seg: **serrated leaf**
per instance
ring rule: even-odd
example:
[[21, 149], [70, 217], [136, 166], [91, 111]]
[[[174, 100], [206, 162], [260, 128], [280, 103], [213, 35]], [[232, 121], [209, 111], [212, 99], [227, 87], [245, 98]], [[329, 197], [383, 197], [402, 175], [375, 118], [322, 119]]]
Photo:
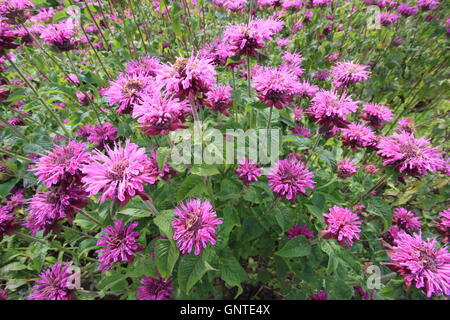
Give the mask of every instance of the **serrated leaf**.
[[156, 241], [155, 252], [155, 259], [156, 265], [161, 275], [164, 279], [168, 279], [171, 275], [174, 267], [178, 259], [179, 255], [179, 251], [176, 247], [175, 243], [171, 240], [162, 239]]
[[281, 249], [274, 253], [277, 255], [286, 258], [290, 258], [306, 256], [310, 254], [311, 250], [310, 246], [307, 243], [305, 238], [303, 237], [298, 237], [288, 241]]

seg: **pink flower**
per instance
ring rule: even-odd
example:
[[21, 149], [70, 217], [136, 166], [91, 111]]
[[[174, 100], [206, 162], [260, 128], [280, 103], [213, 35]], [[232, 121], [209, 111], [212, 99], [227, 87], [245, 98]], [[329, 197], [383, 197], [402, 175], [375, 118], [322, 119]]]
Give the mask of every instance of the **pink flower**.
[[435, 0], [418, 0], [417, 3], [417, 4], [420, 8], [420, 9], [424, 11], [433, 10], [440, 4], [440, 2]]
[[257, 19], [255, 20], [251, 20], [249, 24], [230, 25], [224, 32], [224, 40], [230, 44], [235, 55], [243, 55], [256, 56], [259, 49], [265, 48], [265, 41], [272, 41], [272, 36], [279, 32], [283, 28], [283, 24], [281, 21], [273, 19]]
[[356, 111], [358, 107], [356, 102], [352, 100], [349, 96], [341, 95], [339, 98], [336, 93], [331, 91], [321, 90], [311, 99], [311, 105], [307, 110], [310, 117], [316, 122], [327, 128], [335, 126], [341, 128], [348, 126], [348, 122], [346, 115]]
[[427, 175], [429, 171], [431, 172], [435, 172], [441, 169], [444, 165], [444, 161], [442, 155], [439, 151], [439, 147], [434, 147], [430, 146], [430, 141], [422, 137], [416, 139], [413, 134], [405, 132], [395, 133], [389, 137], [382, 137], [377, 146], [379, 155], [384, 159], [383, 164], [386, 165], [393, 165], [401, 172], [405, 172], [412, 176], [423, 175]]
[[402, 16], [407, 17], [415, 15], [418, 11], [418, 7], [416, 6], [409, 6], [409, 4], [405, 2], [405, 3], [400, 4], [397, 8], [397, 12], [401, 14]]
[[394, 13], [386, 12], [380, 13], [378, 17], [382, 26], [387, 26], [396, 22], [400, 17], [400, 16]]
[[116, 111], [119, 114], [124, 114], [131, 113], [134, 107], [138, 104], [142, 102], [142, 95], [151, 91], [151, 88], [154, 84], [151, 77], [141, 74], [130, 73], [132, 74], [121, 74], [117, 80], [110, 83], [110, 86], [103, 93], [107, 98], [110, 105], [118, 104]]
[[387, 251], [393, 263], [386, 264], [389, 268], [403, 276], [406, 285], [408, 289], [415, 283], [416, 288], [421, 289], [429, 298], [433, 296], [450, 295], [450, 254], [445, 246], [437, 249], [437, 239], [432, 239], [422, 240], [422, 233], [417, 233], [412, 236], [402, 231], [395, 240], [394, 238], [395, 245]]
[[283, 60], [282, 67], [283, 68], [293, 73], [298, 77], [302, 76], [304, 72], [304, 70], [301, 65], [302, 65], [302, 54], [293, 52], [295, 53], [286, 52], [282, 57]]
[[27, 10], [33, 8], [35, 4], [27, 0], [3, 0], [0, 4], [0, 16], [5, 19], [11, 24], [20, 24], [26, 21], [28, 17], [26, 13]]
[[108, 198], [120, 201], [122, 205], [126, 204], [136, 194], [146, 197], [143, 193], [144, 191], [143, 183], [156, 184], [159, 171], [152, 166], [151, 160], [145, 153], [145, 148], [141, 148], [127, 140], [124, 147], [115, 144], [113, 150], [108, 146], [105, 147], [106, 155], [97, 150], [95, 150], [90, 163], [82, 167], [82, 172], [86, 175], [81, 182], [85, 183], [86, 191], [92, 196], [100, 192], [104, 192], [99, 199], [100, 202], [104, 202]]
[[87, 203], [86, 199], [87, 195], [82, 188], [74, 185], [70, 185], [68, 186], [64, 186], [54, 187], [48, 190], [39, 192], [34, 195], [29, 202], [28, 217], [25, 222], [25, 226], [30, 229], [33, 235], [39, 231], [44, 229], [44, 235], [52, 231], [56, 232], [59, 229], [57, 223], [61, 220], [67, 218], [68, 222], [72, 223], [74, 213], [86, 205]]
[[77, 28], [74, 21], [70, 19], [66, 19], [64, 21], [54, 24], [49, 25], [41, 31], [41, 38], [48, 44], [54, 47], [60, 51], [69, 51], [74, 49], [79, 45], [80, 40], [76, 38]]
[[14, 211], [14, 207], [7, 205], [0, 207], [0, 241], [2, 240], [4, 235], [11, 235], [19, 226], [17, 222], [14, 222], [15, 218]]
[[288, 103], [292, 101], [295, 95], [299, 93], [300, 89], [300, 84], [295, 74], [288, 70], [288, 68], [278, 67], [263, 67], [257, 69], [253, 76], [252, 80], [254, 81], [253, 88], [258, 92], [258, 98], [269, 106], [274, 106], [278, 109], [281, 109], [288, 105]]
[[351, 177], [356, 174], [357, 170], [361, 167], [360, 166], [354, 165], [353, 161], [348, 158], [346, 158], [343, 160], [338, 161], [338, 163], [337, 168], [339, 177], [344, 178]]
[[408, 230], [419, 230], [421, 225], [418, 217], [415, 217], [413, 212], [410, 211], [404, 208], [397, 208], [395, 209], [394, 210], [394, 214], [392, 220], [392, 224], [399, 226], [401, 229]]
[[342, 136], [342, 143], [346, 146], [350, 146], [354, 151], [357, 147], [364, 148], [368, 148], [376, 145], [376, 137], [374, 133], [371, 129], [367, 127], [363, 124], [354, 123], [350, 123], [346, 128], [341, 128]]
[[38, 177], [38, 182], [43, 182], [45, 186], [49, 187], [67, 180], [74, 179], [78, 179], [80, 175], [80, 170], [84, 164], [89, 163], [90, 153], [85, 150], [86, 144], [73, 141], [69, 141], [67, 145], [63, 146], [59, 146], [55, 145], [54, 150], [41, 157], [36, 163], [35, 167], [31, 169]]
[[162, 93], [158, 90], [155, 90], [155, 92], [151, 94], [142, 96], [142, 103], [135, 105], [132, 116], [141, 124], [140, 128], [145, 133], [153, 136], [162, 134], [167, 135], [171, 131], [186, 127], [182, 123], [186, 114], [190, 111], [190, 109], [186, 100], [180, 100], [167, 93]]
[[372, 164], [365, 164], [364, 167], [364, 171], [369, 174], [374, 174], [378, 173], [379, 170], [376, 165]]
[[216, 242], [216, 229], [217, 225], [222, 224], [222, 218], [216, 218], [216, 214], [209, 201], [193, 200], [189, 200], [185, 203], [181, 203], [179, 207], [176, 208], [174, 214], [177, 218], [172, 223], [172, 227], [175, 229], [173, 239], [177, 241], [177, 245], [180, 249], [182, 254], [186, 254], [191, 252], [194, 248], [194, 254], [197, 255], [201, 254], [202, 249], [207, 247], [208, 242], [213, 246]]
[[212, 110], [219, 112], [227, 116], [231, 116], [227, 109], [231, 108], [233, 104], [231, 90], [232, 92], [232, 87], [228, 86], [220, 86], [211, 89], [206, 95], [207, 100], [205, 105]]
[[[18, 37], [19, 36], [17, 32], [8, 24], [0, 21], [0, 50], [9, 49], [13, 49], [19, 46], [15, 43], [15, 41]], [[5, 100], [8, 96], [9, 95], [9, 91], [5, 91], [8, 93], [5, 98], [1, 97], [1, 101]], [[5, 94], [3, 93], [0, 95], [2, 96]]]
[[162, 277], [154, 278], [149, 276], [145, 276], [140, 282], [143, 286], [138, 287], [138, 300], [167, 300], [172, 298], [174, 296], [169, 292], [175, 288], [169, 284], [173, 281], [171, 276], [166, 282]]
[[290, 239], [296, 238], [302, 235], [303, 236], [307, 239], [310, 239], [314, 237], [314, 233], [310, 230], [306, 224], [302, 226], [295, 224], [293, 227], [286, 232], [286, 236]]
[[73, 275], [70, 270], [72, 264], [71, 262], [66, 264], [58, 263], [54, 264], [53, 266], [40, 274], [35, 286], [33, 286], [33, 293], [27, 297], [30, 300], [73, 300], [75, 291], [74, 289], [70, 287]]
[[444, 243], [448, 243], [450, 239], [450, 208], [447, 208], [447, 209], [439, 213], [440, 217], [435, 220], [435, 228], [437, 232], [443, 236], [443, 241]]
[[249, 161], [249, 159], [245, 157], [239, 162], [240, 166], [234, 171], [238, 175], [238, 179], [242, 181], [246, 187], [247, 186], [251, 183], [249, 182], [254, 182], [258, 181], [258, 177], [262, 176], [261, 170], [263, 169], [256, 167], [259, 165], [258, 164], [255, 160]]
[[288, 158], [283, 160], [279, 160], [275, 166], [271, 169], [270, 173], [267, 177], [269, 181], [269, 185], [278, 196], [283, 197], [290, 201], [295, 201], [295, 197], [299, 195], [306, 195], [306, 188], [314, 189], [314, 182], [313, 180], [314, 174], [310, 172], [304, 163], [294, 158]]
[[359, 65], [348, 61], [340, 62], [331, 68], [332, 78], [333, 76], [333, 82], [334, 86], [339, 87], [345, 87], [351, 84], [361, 82], [367, 79], [371, 73], [370, 71], [366, 70], [369, 67], [365, 65]]
[[337, 206], [331, 207], [328, 214], [323, 214], [325, 222], [327, 226], [325, 230], [324, 238], [332, 238], [337, 239], [338, 243], [343, 246], [347, 248], [353, 245], [353, 240], [359, 240], [359, 234], [361, 230], [359, 226], [362, 223], [359, 219], [358, 215], [355, 214], [349, 209]]
[[389, 107], [380, 104], [368, 103], [363, 105], [363, 109], [361, 115], [360, 115], [364, 120], [368, 121], [371, 126], [378, 129], [384, 127], [383, 122], [391, 121], [393, 115]]
[[144, 250], [138, 243], [139, 233], [133, 230], [139, 225], [136, 221], [125, 225], [123, 220], [114, 221], [114, 225], [107, 226], [103, 231], [103, 233], [97, 243], [98, 246], [102, 246], [103, 247], [95, 252], [99, 255], [98, 260], [100, 261], [99, 268], [104, 273], [111, 268], [111, 264], [125, 261], [131, 264], [134, 259], [134, 255], [136, 252]]
[[304, 137], [309, 138], [310, 136], [310, 132], [308, 128], [301, 125], [299, 125], [297, 126], [289, 129], [292, 133], [292, 134], [296, 135], [300, 135]]
[[204, 93], [210, 90], [216, 83], [216, 72], [211, 60], [197, 56], [192, 56], [188, 59], [180, 57], [179, 56], [174, 64], [166, 64], [162, 65], [160, 74], [157, 76], [157, 80], [162, 84], [166, 86], [166, 90], [170, 93], [174, 94], [178, 97], [184, 96], [190, 99], [194, 98], [197, 93]]
[[96, 124], [93, 126], [89, 124], [85, 125], [86, 126], [80, 128], [77, 132], [80, 132], [80, 129], [83, 129], [85, 132], [86, 139], [91, 143], [95, 144], [96, 148], [103, 149], [106, 145], [110, 146], [114, 143], [116, 139], [117, 129], [111, 124], [107, 122], [102, 123], [104, 124]]
[[304, 3], [303, 4], [303, 0], [283, 0], [281, 6], [285, 9], [294, 11], [299, 10]]
[[147, 77], [155, 77], [158, 75], [161, 65], [157, 57], [149, 56], [141, 57], [135, 60], [129, 61], [126, 66], [125, 71], [128, 74], [141, 74]]

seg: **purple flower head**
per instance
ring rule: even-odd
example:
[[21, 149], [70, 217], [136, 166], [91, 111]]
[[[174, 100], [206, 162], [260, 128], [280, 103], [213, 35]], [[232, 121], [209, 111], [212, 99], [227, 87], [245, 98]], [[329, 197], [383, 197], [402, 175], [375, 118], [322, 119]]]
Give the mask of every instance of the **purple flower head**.
[[348, 121], [346, 115], [356, 111], [358, 107], [356, 102], [352, 100], [349, 96], [342, 95], [338, 97], [337, 93], [332, 91], [321, 90], [311, 99], [311, 105], [307, 110], [308, 115], [312, 118], [312, 120], [326, 128], [330, 128], [335, 126], [339, 128], [344, 128], [348, 125]]
[[283, 8], [287, 10], [296, 11], [300, 9], [304, 3], [303, 4], [303, 0], [283, 0], [281, 5], [282, 7]]
[[179, 207], [176, 207], [174, 214], [176, 218], [172, 223], [172, 227], [174, 228], [174, 234], [173, 239], [177, 241], [177, 246], [180, 250], [182, 254], [187, 254], [194, 250], [194, 254], [197, 255], [201, 254], [202, 249], [207, 247], [208, 242], [213, 246], [216, 242], [216, 229], [217, 225], [222, 224], [222, 218], [217, 218], [216, 213], [209, 201], [195, 200], [188, 200], [184, 203], [181, 203]]
[[35, 167], [31, 169], [38, 177], [38, 182], [43, 182], [45, 186], [49, 187], [53, 185], [73, 179], [78, 179], [80, 176], [80, 170], [83, 165], [89, 162], [90, 158], [90, 153], [85, 150], [87, 144], [70, 141], [66, 145], [62, 146], [55, 145], [54, 150], [41, 157], [36, 163]]
[[8, 299], [8, 292], [5, 290], [0, 290], [0, 301], [3, 300], [3, 301]]
[[304, 137], [309, 138], [310, 136], [310, 132], [308, 128], [301, 125], [299, 125], [293, 128], [290, 128], [290, 131], [295, 135], [300, 135]]
[[303, 109], [297, 106], [295, 107], [294, 108], [294, 122], [300, 122], [301, 118], [302, 120], [303, 114]]
[[415, 124], [413, 120], [410, 119], [412, 118], [402, 118], [397, 121], [399, 131], [405, 131], [410, 133], [414, 132], [414, 128]]
[[0, 241], [2, 240], [4, 235], [11, 235], [19, 226], [17, 222], [14, 222], [15, 218], [14, 212], [14, 208], [13, 207], [8, 205], [3, 205], [5, 206], [0, 207]]
[[47, 190], [36, 193], [29, 201], [28, 216], [24, 225], [29, 229], [30, 229], [33, 235], [42, 230], [47, 234], [52, 231], [56, 232], [59, 229], [57, 223], [65, 218], [71, 223], [72, 223], [74, 213], [86, 205], [87, 203], [86, 199], [87, 195], [82, 188], [74, 185], [65, 186], [53, 187]]
[[[14, 30], [12, 28], [9, 24], [0, 21], [0, 50], [11, 49], [18, 47], [18, 44], [14, 42], [18, 37], [18, 33]], [[4, 101], [7, 97], [3, 99]]]
[[420, 9], [424, 11], [433, 10], [440, 4], [440, 2], [435, 0], [418, 0], [417, 3], [417, 4], [420, 8]]
[[375, 174], [379, 172], [379, 170], [376, 165], [372, 164], [365, 164], [364, 167], [364, 171], [369, 174]]
[[281, 21], [273, 19], [257, 19], [255, 20], [251, 20], [249, 24], [230, 25], [224, 32], [224, 40], [230, 44], [234, 55], [243, 55], [256, 56], [259, 49], [265, 48], [265, 41], [271, 41], [273, 36], [283, 28], [283, 24]]
[[450, 295], [450, 254], [446, 246], [438, 248], [436, 239], [430, 239], [422, 240], [422, 233], [417, 233], [412, 236], [402, 231], [395, 240], [394, 238], [395, 245], [387, 252], [393, 262], [386, 265], [392, 270], [402, 275], [408, 290], [413, 283], [417, 289], [421, 289], [430, 298], [433, 296]]
[[152, 136], [159, 135], [167, 135], [170, 131], [174, 131], [181, 128], [186, 128], [183, 124], [184, 118], [187, 113], [191, 111], [186, 100], [181, 100], [168, 93], [162, 93], [158, 90], [156, 90], [151, 94], [142, 96], [142, 102], [134, 107], [132, 116], [141, 124], [140, 129], [145, 133]]
[[341, 128], [342, 136], [342, 143], [346, 146], [350, 146], [354, 151], [358, 147], [362, 148], [366, 148], [373, 147], [376, 143], [376, 137], [374, 133], [371, 129], [360, 123], [351, 123], [345, 128]]
[[102, 246], [103, 247], [95, 252], [99, 255], [98, 260], [100, 261], [99, 268], [104, 273], [111, 268], [112, 263], [125, 262], [132, 263], [134, 259], [134, 254], [144, 249], [138, 245], [139, 232], [133, 230], [139, 225], [136, 221], [125, 225], [123, 220], [119, 220], [114, 222], [114, 225], [107, 226], [103, 231], [103, 233], [97, 243], [98, 246]]
[[443, 167], [444, 163], [442, 155], [439, 151], [439, 147], [433, 147], [430, 145], [430, 141], [422, 137], [416, 139], [413, 134], [405, 132], [401, 132], [399, 133], [395, 133], [389, 137], [385, 137], [381, 138], [377, 146], [379, 155], [383, 158], [383, 165], [393, 165], [401, 172], [405, 172], [410, 175], [414, 176], [423, 175], [427, 175], [429, 171], [434, 173]]
[[328, 293], [327, 293], [324, 291], [318, 291], [317, 294], [313, 295], [315, 294], [310, 294], [310, 296], [309, 296], [311, 300], [328, 300]]
[[107, 122], [102, 123], [104, 124], [95, 124], [94, 126], [88, 125], [85, 126], [86, 134], [86, 138], [89, 143], [95, 144], [96, 148], [100, 149], [104, 149], [105, 146], [112, 146], [116, 139], [117, 129], [111, 124]]
[[70, 51], [76, 48], [81, 41], [76, 37], [77, 27], [74, 21], [70, 19], [67, 19], [63, 21], [55, 24], [49, 25], [41, 31], [41, 38], [49, 45], [54, 47], [60, 51]]
[[294, 96], [300, 92], [300, 85], [296, 75], [287, 68], [279, 67], [263, 67], [257, 69], [252, 78], [253, 82], [254, 82], [253, 87], [258, 93], [258, 98], [269, 106], [274, 106], [278, 109], [283, 109], [286, 105], [293, 100]]
[[392, 224], [395, 225], [399, 226], [401, 229], [406, 230], [419, 230], [421, 224], [418, 217], [415, 217], [414, 213], [404, 208], [397, 208], [395, 209], [394, 210], [394, 214], [392, 220]]
[[325, 230], [324, 238], [330, 238], [337, 239], [338, 243], [343, 246], [348, 248], [353, 245], [354, 240], [359, 240], [359, 234], [361, 230], [359, 226], [362, 222], [360, 221], [358, 216], [349, 209], [337, 206], [333, 206], [333, 207], [329, 209], [329, 213], [323, 214], [325, 222], [327, 226]]
[[61, 263], [56, 263], [50, 268], [44, 271], [40, 274], [35, 286], [33, 286], [33, 293], [27, 297], [30, 300], [74, 300], [75, 291], [72, 287], [72, 281], [73, 275], [70, 271], [72, 263], [63, 264]]
[[238, 179], [242, 181], [246, 187], [247, 186], [251, 183], [249, 182], [254, 182], [258, 181], [258, 177], [262, 175], [261, 171], [263, 169], [259, 168], [258, 167], [258, 163], [254, 160], [250, 161], [248, 158], [244, 157], [239, 163], [239, 167], [234, 171], [238, 175]]
[[320, 81], [325, 81], [329, 78], [330, 74], [327, 70], [323, 70], [319, 71], [314, 74], [314, 78], [315, 78]]
[[386, 106], [372, 103], [367, 104], [363, 105], [363, 109], [361, 115], [360, 115], [364, 120], [368, 121], [371, 126], [378, 129], [383, 127], [383, 122], [391, 121], [393, 115], [390, 109]]
[[417, 6], [409, 6], [409, 4], [407, 3], [401, 3], [397, 8], [397, 12], [401, 14], [402, 16], [407, 17], [417, 14], [418, 10], [419, 10]]
[[172, 280], [171, 276], [166, 282], [162, 277], [154, 278], [149, 276], [145, 276], [140, 282], [143, 286], [138, 287], [138, 300], [167, 300], [172, 298], [174, 296], [169, 292], [174, 289], [170, 284]]
[[295, 197], [299, 195], [306, 195], [306, 188], [314, 189], [314, 182], [313, 180], [314, 174], [310, 172], [304, 163], [292, 157], [283, 160], [279, 160], [271, 170], [269, 175], [267, 177], [269, 181], [269, 185], [277, 196], [283, 197], [292, 202], [295, 201]]
[[108, 101], [111, 106], [118, 104], [116, 111], [119, 114], [126, 114], [131, 113], [134, 107], [138, 104], [142, 102], [142, 95], [149, 92], [154, 84], [151, 77], [141, 74], [132, 73], [130, 74], [121, 74], [117, 80], [110, 83], [110, 86], [102, 94], [107, 97]]
[[290, 39], [288, 38], [282, 38], [277, 41], [277, 46], [281, 47], [282, 48], [287, 47], [289, 45], [290, 41]]
[[42, 22], [46, 24], [50, 23], [52, 20], [56, 12], [55, 11], [52, 7], [43, 7], [45, 8], [40, 8], [38, 11], [38, 13], [30, 18], [30, 21], [38, 22]]
[[[233, 67], [237, 64], [228, 62], [227, 65], [228, 58], [233, 57], [234, 53], [230, 44], [224, 41], [220, 38], [216, 38], [213, 43], [207, 43], [204, 48], [200, 52], [200, 56], [203, 58], [209, 59], [213, 65], [220, 65], [235, 68]], [[237, 63], [240, 64], [240, 62]]]
[[103, 203], [107, 198], [120, 201], [122, 206], [126, 204], [131, 198], [137, 194], [143, 196], [144, 188], [143, 183], [156, 184], [159, 171], [154, 168], [149, 158], [145, 153], [145, 148], [140, 148], [127, 139], [124, 148], [120, 145], [115, 144], [113, 149], [108, 146], [105, 147], [106, 155], [98, 150], [95, 150], [90, 163], [83, 166], [82, 171], [85, 175], [82, 180], [90, 197], [100, 192], [104, 193], [98, 200]]
[[331, 68], [331, 72], [333, 80], [334, 87], [345, 87], [351, 84], [361, 82], [367, 79], [371, 73], [370, 71], [366, 70], [369, 66], [365, 65], [359, 65], [348, 61], [340, 62]]
[[27, 0], [3, 0], [0, 4], [0, 16], [11, 24], [19, 24], [23, 23], [27, 20], [28, 16], [27, 17], [26, 11], [34, 7], [33, 3]]
[[310, 239], [314, 237], [314, 233], [310, 230], [306, 224], [301, 226], [297, 224], [296, 223], [293, 227], [286, 232], [286, 236], [290, 239], [296, 238], [300, 236], [304, 236], [306, 239]]
[[208, 92], [206, 94], [207, 101], [206, 102], [206, 106], [212, 110], [219, 112], [227, 116], [231, 116], [227, 109], [232, 108], [232, 96], [231, 92], [233, 87], [227, 86], [219, 86], [214, 88], [213, 88]]
[[127, 63], [125, 70], [126, 74], [141, 74], [147, 77], [155, 77], [159, 72], [161, 65], [157, 57], [149, 56], [145, 56], [147, 57], [142, 57], [131, 61]]
[[358, 296], [365, 300], [372, 300], [375, 291], [373, 290], [375, 289], [371, 289], [371, 290], [366, 292], [361, 286], [354, 286], [355, 297], [356, 296]]
[[398, 14], [388, 12], [384, 12], [380, 14], [379, 14], [378, 18], [382, 26], [387, 26], [396, 22], [400, 17]]
[[302, 54], [293, 52], [295, 53], [286, 52], [282, 57], [283, 61], [282, 66], [284, 69], [293, 73], [298, 77], [302, 76], [305, 70], [301, 67], [303, 58], [302, 59]]
[[443, 241], [444, 243], [448, 243], [450, 239], [450, 208], [447, 208], [447, 209], [439, 213], [440, 217], [435, 220], [435, 228], [437, 232], [443, 236]]
[[339, 177], [344, 178], [353, 177], [351, 176], [355, 175], [360, 166], [354, 165], [353, 161], [348, 158], [346, 158], [343, 160], [338, 161], [337, 168]]
[[166, 64], [162, 65], [160, 74], [157, 76], [157, 80], [162, 84], [166, 86], [166, 90], [170, 93], [174, 94], [178, 97], [186, 97], [192, 100], [199, 93], [204, 93], [210, 90], [216, 84], [216, 72], [211, 60], [209, 59], [198, 56], [192, 56], [188, 59], [180, 57], [179, 56], [174, 64]]

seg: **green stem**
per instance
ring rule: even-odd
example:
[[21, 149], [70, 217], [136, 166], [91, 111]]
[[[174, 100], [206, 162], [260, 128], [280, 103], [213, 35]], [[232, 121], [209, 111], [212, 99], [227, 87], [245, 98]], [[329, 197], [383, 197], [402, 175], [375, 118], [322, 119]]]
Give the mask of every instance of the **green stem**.
[[28, 158], [24, 156], [16, 154], [17, 153], [14, 153], [2, 148], [0, 148], [0, 153], [2, 153], [10, 156], [15, 157], [22, 160], [30, 162], [32, 161]]

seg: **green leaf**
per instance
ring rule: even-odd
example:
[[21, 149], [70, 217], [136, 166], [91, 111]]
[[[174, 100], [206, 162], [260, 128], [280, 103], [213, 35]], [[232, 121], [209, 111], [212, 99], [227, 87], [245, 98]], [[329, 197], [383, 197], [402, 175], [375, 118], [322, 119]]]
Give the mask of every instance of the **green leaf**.
[[368, 200], [367, 207], [367, 211], [380, 217], [383, 219], [385, 229], [386, 231], [389, 227], [391, 223], [392, 219], [392, 211], [388, 204], [380, 197], [370, 197]]
[[162, 234], [166, 236], [170, 239], [174, 238], [173, 237], [173, 232], [171, 224], [173, 220], [173, 215], [172, 210], [167, 210], [169, 211], [162, 211], [158, 216], [154, 218], [154, 222], [159, 228]]
[[178, 283], [181, 290], [187, 294], [198, 281], [200, 281], [203, 276], [209, 269], [205, 262], [204, 258], [205, 254], [198, 256], [190, 254], [181, 259], [178, 269]]
[[152, 214], [149, 210], [136, 208], [126, 208], [118, 212], [120, 214], [126, 215], [138, 218], [150, 217]]
[[221, 272], [221, 277], [229, 287], [240, 286], [241, 283], [247, 280], [247, 274], [238, 261], [234, 255], [229, 251], [225, 253], [227, 254], [222, 255], [221, 260], [220, 268]]
[[163, 239], [161, 240], [157, 240], [155, 248], [155, 257], [156, 265], [161, 275], [164, 279], [168, 279], [171, 275], [174, 267], [178, 259], [179, 255], [179, 251], [176, 247], [175, 243], [171, 240]]
[[277, 255], [286, 258], [290, 258], [306, 256], [310, 254], [311, 250], [310, 246], [307, 243], [305, 238], [303, 237], [298, 237], [288, 241], [281, 249], [274, 253]]
[[181, 183], [176, 194], [176, 201], [178, 202], [192, 195], [197, 194], [201, 194], [202, 192], [206, 192], [202, 177], [201, 177], [197, 175], [190, 175]]

